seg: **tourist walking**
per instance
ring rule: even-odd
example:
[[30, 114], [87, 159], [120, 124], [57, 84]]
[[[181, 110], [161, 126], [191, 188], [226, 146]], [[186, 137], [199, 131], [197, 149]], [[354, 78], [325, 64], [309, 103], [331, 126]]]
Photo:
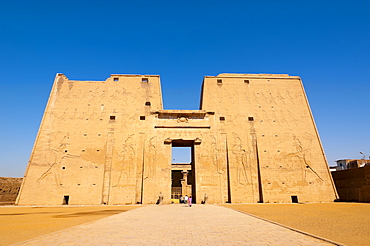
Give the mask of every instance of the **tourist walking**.
[[192, 205], [192, 198], [191, 195], [188, 199], [188, 204], [190, 208]]

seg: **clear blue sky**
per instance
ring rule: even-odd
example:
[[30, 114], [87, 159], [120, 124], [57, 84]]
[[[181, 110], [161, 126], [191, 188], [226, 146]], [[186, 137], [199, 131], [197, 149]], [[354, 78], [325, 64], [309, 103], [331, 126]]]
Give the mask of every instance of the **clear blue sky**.
[[104, 80], [111, 74], [156, 74], [161, 75], [164, 109], [198, 109], [200, 90], [203, 76], [224, 73], [285, 73], [298, 76], [302, 78], [327, 157], [329, 164], [333, 166], [338, 158], [362, 158], [361, 151], [370, 156], [370, 114], [369, 110], [370, 72], [370, 1], [315, 1], [280, 1], [276, 0], [254, 1], [195, 1], [191, 0], [153, 1], [99, 1], [95, 0], [83, 1], [74, 0], [52, 1], [0, 0], [0, 90], [1, 106], [0, 177], [23, 177], [54, 78], [56, 73], [63, 73], [72, 80]]

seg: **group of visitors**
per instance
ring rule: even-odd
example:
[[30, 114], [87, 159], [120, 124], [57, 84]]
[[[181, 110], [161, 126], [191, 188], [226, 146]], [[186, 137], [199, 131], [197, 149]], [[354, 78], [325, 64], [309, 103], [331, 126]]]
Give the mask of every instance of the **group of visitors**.
[[192, 204], [192, 198], [190, 195], [189, 198], [186, 194], [183, 198], [182, 194], [180, 197], [180, 204], [184, 204], [190, 206], [191, 208]]

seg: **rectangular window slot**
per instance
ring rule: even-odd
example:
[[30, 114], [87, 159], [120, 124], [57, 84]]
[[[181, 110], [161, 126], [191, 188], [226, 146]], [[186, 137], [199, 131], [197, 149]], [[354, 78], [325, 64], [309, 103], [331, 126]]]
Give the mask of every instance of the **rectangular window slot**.
[[222, 79], [217, 79], [217, 84], [222, 84]]
[[142, 82], [148, 83], [149, 82], [148, 78], [142, 78]]
[[145, 116], [140, 116], [140, 120], [145, 120]]
[[63, 204], [61, 205], [68, 205], [69, 203], [69, 196], [64, 196], [63, 200]]
[[291, 196], [292, 203], [298, 203], [298, 197], [296, 196]]
[[66, 149], [64, 152], [68, 152]]
[[244, 84], [245, 83], [249, 84], [251, 82], [248, 80], [244, 80]]
[[248, 117], [248, 121], [254, 121], [254, 117]]
[[62, 169], [65, 169], [65, 167], [62, 167]]
[[115, 116], [110, 116], [110, 120], [115, 120]]
[[151, 106], [151, 103], [150, 102], [146, 102], [145, 105], [147, 106]]
[[220, 121], [225, 121], [225, 117], [219, 117]]
[[116, 77], [112, 80], [115, 81], [119, 81], [119, 78]]

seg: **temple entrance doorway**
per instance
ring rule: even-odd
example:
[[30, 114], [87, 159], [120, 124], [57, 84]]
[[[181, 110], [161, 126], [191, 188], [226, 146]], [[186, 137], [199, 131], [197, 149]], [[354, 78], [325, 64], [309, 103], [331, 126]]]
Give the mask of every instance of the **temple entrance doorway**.
[[194, 141], [186, 140], [172, 140], [172, 152], [171, 175], [172, 182], [171, 185], [171, 201], [174, 203], [180, 203], [180, 196], [184, 197], [186, 194], [188, 197], [192, 196], [193, 203], [196, 203], [195, 184], [194, 156]]

